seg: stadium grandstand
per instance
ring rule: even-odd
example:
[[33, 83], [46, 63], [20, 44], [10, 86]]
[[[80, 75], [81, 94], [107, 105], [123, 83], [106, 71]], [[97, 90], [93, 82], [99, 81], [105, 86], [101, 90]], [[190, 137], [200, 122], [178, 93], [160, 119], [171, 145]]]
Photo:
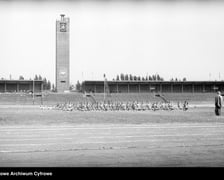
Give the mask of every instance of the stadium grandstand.
[[41, 92], [43, 89], [43, 81], [41, 80], [0, 80], [0, 93], [10, 93], [14, 92], [18, 93], [19, 92]]
[[[108, 81], [106, 82], [109, 88], [110, 93], [148, 93], [152, 92], [169, 93], [212, 93], [217, 91], [218, 90], [223, 92], [224, 90], [224, 81], [127, 81], [123, 80], [121, 81]], [[82, 91], [84, 92], [91, 93], [89, 92], [96, 93], [103, 93], [104, 91], [105, 85], [105, 81], [83, 81], [82, 84]]]
[[82, 81], [82, 92], [58, 93], [53, 92], [49, 91], [43, 91], [40, 96], [33, 97], [33, 95], [26, 92], [32, 92], [34, 82], [35, 93], [41, 92], [43, 84], [40, 80], [35, 81], [29, 80], [0, 80], [0, 104], [9, 104], [29, 105], [33, 104], [40, 105], [40, 104], [47, 105], [52, 105], [64, 103], [91, 103], [107, 101], [114, 102], [132, 102], [136, 101], [143, 102], [147, 101], [152, 102], [164, 101], [156, 95], [160, 95], [164, 97], [168, 100], [175, 103], [187, 101], [191, 104], [204, 103], [213, 103], [214, 98], [214, 94], [217, 90], [224, 91], [224, 81], [200, 81], [196, 82], [190, 81], [185, 82], [159, 81], [132, 81]]

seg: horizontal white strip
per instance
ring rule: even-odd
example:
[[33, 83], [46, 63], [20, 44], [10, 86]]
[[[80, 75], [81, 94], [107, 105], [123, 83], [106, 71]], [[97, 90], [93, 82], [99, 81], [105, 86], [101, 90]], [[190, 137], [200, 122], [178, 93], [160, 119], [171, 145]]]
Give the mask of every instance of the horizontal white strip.
[[[4, 150], [0, 150], [0, 153], [16, 153], [23, 152], [21, 153], [36, 152], [41, 152], [58, 151], [65, 151], [90, 150], [104, 150], [113, 149], [113, 150], [117, 149], [121, 149], [144, 148], [144, 149], [151, 148], [159, 148], [162, 146], [158, 146], [152, 145], [148, 146], [142, 145], [144, 146], [137, 146], [132, 144], [131, 146], [125, 146], [101, 147], [94, 147], [96, 148], [90, 147], [73, 148], [61, 149], [24, 149], [26, 150], [22, 149]], [[167, 145], [162, 147], [165, 148], [169, 148], [186, 147], [191, 147], [208, 146], [213, 147], [217, 146], [222, 147], [224, 148], [224, 144], [199, 144], [193, 145], [187, 144], [182, 142], [181, 144], [177, 144], [174, 146]], [[134, 142], [132, 141], [124, 141], [127, 143]], [[105, 142], [98, 142], [98, 144], [103, 143]], [[112, 143], [117, 143], [115, 142], [109, 142]], [[151, 142], [153, 142], [152, 140]]]
[[173, 124], [169, 126], [163, 126], [162, 124], [149, 126], [122, 126], [122, 124], [119, 126], [101, 127], [69, 127], [71, 126], [65, 127], [61, 126], [46, 128], [33, 128], [25, 127], [27, 128], [14, 127], [16, 128], [2, 127], [0, 128], [0, 132], [3, 131], [11, 131], [18, 130], [35, 131], [49, 131], [66, 130], [90, 130], [107, 129], [155, 129], [167, 129], [184, 128], [224, 128], [224, 123], [219, 123], [221, 124], [211, 125], [202, 125], [204, 126], [197, 125], [191, 126], [193, 125], [177, 125]]
[[[43, 140], [58, 139], [58, 140], [62, 139], [89, 138], [93, 138], [97, 136], [101, 138], [106, 137], [104, 138], [119, 137], [145, 137], [164, 136], [169, 136], [170, 132], [167, 134], [169, 132], [165, 132], [162, 135], [160, 130], [158, 134], [152, 131], [122, 132], [113, 133], [111, 132], [96, 132], [98, 133], [92, 132], [74, 132], [68, 131], [70, 132], [63, 133], [45, 134], [47, 133], [30, 134], [30, 132], [26, 132], [22, 134], [16, 132], [10, 133], [2, 133], [0, 137], [0, 142], [3, 141], [14, 141], [33, 140]], [[207, 129], [203, 130], [205, 131], [199, 131], [201, 135], [209, 136], [212, 135], [214, 136], [217, 135], [221, 136], [222, 134], [224, 137], [224, 130], [220, 129], [216, 130], [218, 129], [209, 130], [209, 134], [206, 133]], [[181, 132], [172, 131], [172, 133], [176, 135], [176, 134]], [[189, 132], [189, 134], [191, 135], [190, 133], [194, 133], [193, 132]]]
[[[99, 134], [102, 136], [93, 136], [92, 132], [90, 135], [92, 136], [81, 136], [83, 137], [78, 136], [74, 138], [75, 137], [42, 137], [24, 138], [19, 137], [21, 136], [14, 138], [16, 137], [4, 139], [0, 139], [0, 142], [8, 141], [13, 142], [21, 141], [25, 141], [32, 140], [30, 141], [43, 140], [69, 140], [86, 139], [90, 138], [91, 139], [95, 139], [99, 138], [103, 139], [110, 138], [143, 138], [160, 137], [183, 137], [200, 136], [206, 137], [213, 136], [219, 136], [223, 135], [223, 140], [224, 138], [224, 131], [223, 134], [214, 134], [218, 132], [216, 132], [213, 134], [192, 134], [177, 134], [179, 135], [173, 134], [156, 134], [138, 135], [122, 135], [104, 134]], [[79, 135], [81, 134], [76, 134]]]
[[73, 138], [69, 137], [71, 138], [63, 137], [65, 138], [61, 137], [63, 138], [55, 137], [49, 137], [51, 138], [47, 137], [43, 137], [41, 138], [29, 138], [17, 139], [13, 138], [15, 139], [9, 138], [11, 139], [7, 138], [9, 139], [0, 139], [0, 142], [9, 141], [11, 142], [16, 141], [14, 142], [23, 141], [27, 141], [32, 140], [30, 141], [42, 140], [40, 141], [45, 140], [71, 140], [75, 138]]
[[[155, 139], [143, 139], [141, 140], [132, 140], [110, 141], [88, 141], [80, 142], [82, 141], [76, 142], [66, 142], [60, 143], [62, 142], [45, 143], [35, 143], [11, 144], [1, 144], [0, 148], [1, 147], [5, 147], [22, 146], [28, 146], [26, 147], [33, 146], [40, 146], [55, 145], [72, 144], [95, 144], [102, 143], [106, 144], [115, 143], [126, 143], [143, 142], [154, 142], [162, 140], [164, 141], [164, 139], [159, 139], [161, 140]], [[199, 136], [202, 134], [195, 134], [189, 135], [189, 134], [187, 135], [155, 135], [152, 137], [185, 137], [189, 136], [190, 137], [195, 136]], [[224, 140], [224, 137], [211, 137], [208, 139], [219, 140]], [[203, 135], [205, 134], [201, 135], [207, 138], [208, 137]], [[184, 142], [183, 139], [180, 139], [180, 140]], [[100, 137], [94, 137], [97, 138], [102, 138]], [[145, 137], [149, 138], [148, 136]], [[106, 137], [101, 137], [104, 138]], [[109, 137], [112, 138], [114, 137]]]

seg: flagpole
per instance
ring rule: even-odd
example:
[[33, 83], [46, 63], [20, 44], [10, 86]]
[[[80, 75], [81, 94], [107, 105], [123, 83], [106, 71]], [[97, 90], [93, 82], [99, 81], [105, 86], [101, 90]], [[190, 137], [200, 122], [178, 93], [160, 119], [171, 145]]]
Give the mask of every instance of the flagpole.
[[104, 103], [105, 101], [105, 87], [106, 89], [105, 85], [106, 81], [105, 83], [106, 79], [106, 75], [104, 73]]
[[34, 88], [35, 84], [35, 80], [33, 78], [33, 106], [34, 104], [34, 100], [35, 96], [34, 94], [35, 86]]

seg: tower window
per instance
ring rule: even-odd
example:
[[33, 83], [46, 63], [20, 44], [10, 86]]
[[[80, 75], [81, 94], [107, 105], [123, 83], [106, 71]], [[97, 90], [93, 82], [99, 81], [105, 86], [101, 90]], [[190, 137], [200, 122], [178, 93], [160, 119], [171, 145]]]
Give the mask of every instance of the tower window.
[[59, 81], [62, 83], [66, 83], [66, 81]]

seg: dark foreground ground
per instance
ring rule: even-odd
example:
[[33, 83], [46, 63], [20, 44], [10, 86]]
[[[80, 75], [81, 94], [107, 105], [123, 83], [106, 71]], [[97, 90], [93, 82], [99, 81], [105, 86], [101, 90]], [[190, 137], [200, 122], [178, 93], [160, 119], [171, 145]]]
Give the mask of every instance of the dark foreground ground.
[[214, 109], [211, 107], [201, 107], [191, 108], [186, 112], [178, 110], [172, 111], [167, 111], [125, 112], [67, 112], [55, 110], [42, 110], [37, 106], [8, 106], [2, 105], [0, 108], [0, 167], [30, 167], [34, 166], [47, 167], [153, 167], [157, 167], [166, 166], [171, 167], [188, 166], [199, 167], [203, 166], [207, 167], [224, 166], [224, 116], [218, 117], [214, 117]]

